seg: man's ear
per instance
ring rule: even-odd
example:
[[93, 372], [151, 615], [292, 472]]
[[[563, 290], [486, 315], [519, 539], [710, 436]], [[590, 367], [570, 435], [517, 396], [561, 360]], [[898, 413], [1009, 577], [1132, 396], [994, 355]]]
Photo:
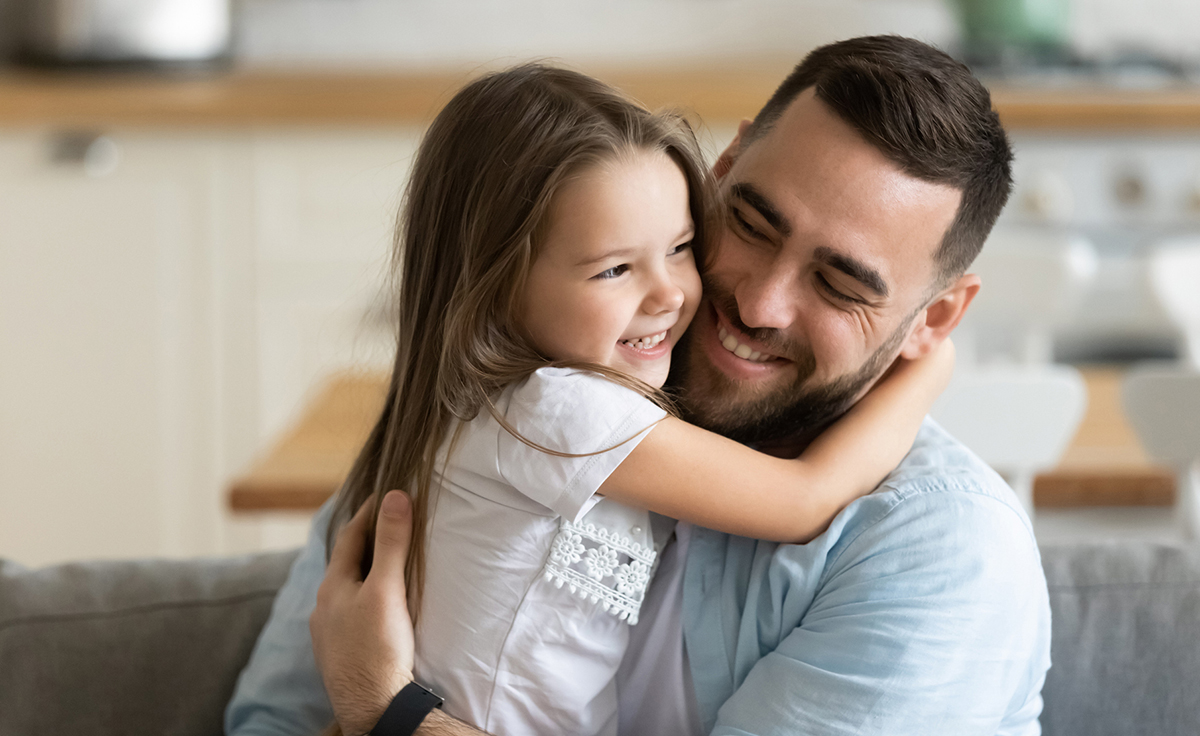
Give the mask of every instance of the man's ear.
[[941, 292], [916, 318], [916, 325], [902, 346], [899, 354], [906, 359], [914, 359], [922, 357], [947, 338], [960, 321], [981, 287], [981, 279], [975, 274], [965, 274], [958, 279], [956, 283]]
[[713, 174], [715, 179], [720, 180], [728, 173], [737, 157], [744, 135], [751, 125], [751, 121], [743, 119], [739, 124], [738, 131], [734, 138], [724, 151], [722, 152], [713, 166]]

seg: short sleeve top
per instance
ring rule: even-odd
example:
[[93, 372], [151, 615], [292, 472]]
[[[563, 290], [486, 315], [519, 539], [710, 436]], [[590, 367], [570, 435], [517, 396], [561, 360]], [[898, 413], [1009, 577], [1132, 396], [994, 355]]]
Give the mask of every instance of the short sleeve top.
[[656, 558], [647, 512], [597, 497], [598, 488], [666, 413], [638, 393], [589, 372], [545, 367], [504, 391], [493, 404], [509, 430], [485, 408], [475, 419], [452, 428], [439, 456], [438, 489], [428, 527], [425, 589], [418, 621], [416, 675], [447, 697], [446, 711], [492, 733], [616, 733], [615, 677]]

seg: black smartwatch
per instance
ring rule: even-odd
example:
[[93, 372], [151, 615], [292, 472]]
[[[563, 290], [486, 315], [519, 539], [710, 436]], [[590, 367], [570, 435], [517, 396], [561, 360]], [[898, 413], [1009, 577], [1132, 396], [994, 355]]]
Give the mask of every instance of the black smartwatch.
[[378, 722], [370, 732], [370, 736], [411, 736], [421, 724], [430, 711], [443, 705], [444, 699], [414, 681], [409, 683], [395, 696]]

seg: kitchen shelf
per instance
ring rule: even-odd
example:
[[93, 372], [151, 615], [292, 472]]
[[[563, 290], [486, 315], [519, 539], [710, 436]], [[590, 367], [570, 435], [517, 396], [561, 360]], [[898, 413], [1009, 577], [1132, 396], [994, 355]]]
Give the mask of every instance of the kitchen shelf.
[[[321, 73], [238, 71], [205, 76], [135, 72], [109, 73], [11, 69], [0, 74], [0, 126], [100, 127], [105, 126], [317, 126], [321, 127], [422, 125], [427, 122], [458, 88], [478, 71], [411, 73]], [[1040, 89], [995, 87], [992, 94], [998, 111], [1009, 129], [1121, 131], [1146, 130], [1200, 130], [1200, 87], [1142, 91], [1093, 88]], [[678, 107], [692, 111], [710, 123], [737, 121], [754, 113], [767, 99], [788, 70], [787, 64], [766, 64], [760, 66], [653, 70], [589, 70], [600, 78], [622, 88], [651, 108]]]
[[[0, 125], [91, 126], [129, 125], [142, 126], [389, 126], [426, 124], [457, 89], [475, 75], [471, 72], [411, 74], [302, 74], [259, 72], [235, 72], [214, 77], [158, 76], [147, 73], [99, 74], [11, 71], [0, 74]], [[693, 111], [706, 120], [735, 120], [752, 113], [765, 101], [787, 68], [765, 72], [735, 72], [715, 70], [662, 71], [654, 74], [623, 72], [597, 74], [653, 108], [678, 106]]]

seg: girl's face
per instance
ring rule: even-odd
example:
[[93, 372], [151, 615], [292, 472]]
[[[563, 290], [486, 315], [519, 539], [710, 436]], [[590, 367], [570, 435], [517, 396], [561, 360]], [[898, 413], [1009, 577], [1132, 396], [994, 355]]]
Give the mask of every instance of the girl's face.
[[695, 231], [689, 207], [687, 180], [677, 165], [664, 153], [636, 150], [583, 171], [560, 189], [551, 205], [549, 225], [528, 279], [523, 301], [523, 324], [538, 350], [552, 359], [588, 361], [614, 368], [660, 388], [669, 371], [671, 350], [694, 316], [702, 287], [690, 245]]

